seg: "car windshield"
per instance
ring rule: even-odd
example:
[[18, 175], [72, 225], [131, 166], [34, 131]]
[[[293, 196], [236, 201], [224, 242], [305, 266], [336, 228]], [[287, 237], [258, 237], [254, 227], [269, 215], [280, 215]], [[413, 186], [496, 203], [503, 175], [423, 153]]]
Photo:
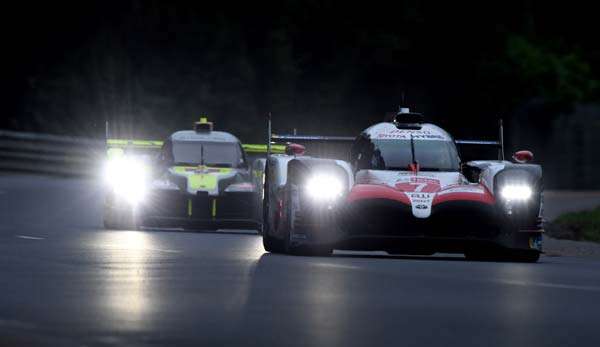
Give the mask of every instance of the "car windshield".
[[[449, 141], [414, 140], [415, 156], [415, 160], [419, 165], [421, 170], [428, 171], [457, 171], [459, 168], [459, 160], [456, 148], [453, 142]], [[375, 150], [373, 157], [373, 168], [392, 170], [406, 170], [412, 160], [410, 140], [397, 140], [374, 140]]]
[[180, 141], [173, 141], [173, 159], [176, 164], [197, 165], [202, 165], [222, 167], [240, 167], [244, 162], [239, 143], [223, 142]]

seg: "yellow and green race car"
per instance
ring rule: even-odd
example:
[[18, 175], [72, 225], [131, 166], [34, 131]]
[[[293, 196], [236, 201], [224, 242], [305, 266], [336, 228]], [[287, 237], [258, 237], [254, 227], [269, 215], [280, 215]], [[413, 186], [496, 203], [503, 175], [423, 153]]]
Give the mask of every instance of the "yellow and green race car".
[[[155, 141], [107, 139], [108, 160], [105, 171], [106, 182], [108, 186], [104, 207], [104, 226], [109, 229], [150, 228], [219, 229], [261, 229], [260, 202], [262, 195], [262, 157], [266, 157], [266, 145], [243, 144], [232, 134], [220, 131], [213, 131], [212, 123], [204, 119], [194, 124], [194, 129], [175, 132], [164, 141]], [[276, 146], [272, 152], [284, 151], [285, 146]]]

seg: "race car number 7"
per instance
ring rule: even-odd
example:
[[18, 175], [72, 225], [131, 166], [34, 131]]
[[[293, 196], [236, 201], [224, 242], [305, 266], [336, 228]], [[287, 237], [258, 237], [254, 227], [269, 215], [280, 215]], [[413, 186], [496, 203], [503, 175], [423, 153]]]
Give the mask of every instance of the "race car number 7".
[[413, 191], [416, 192], [421, 192], [427, 185], [427, 183], [420, 183], [410, 182], [411, 186], [415, 186], [415, 187]]
[[425, 187], [427, 187], [428, 183], [424, 182], [402, 182], [404, 183], [400, 183], [396, 184], [396, 187], [402, 189], [403, 191], [410, 192], [422, 192]]

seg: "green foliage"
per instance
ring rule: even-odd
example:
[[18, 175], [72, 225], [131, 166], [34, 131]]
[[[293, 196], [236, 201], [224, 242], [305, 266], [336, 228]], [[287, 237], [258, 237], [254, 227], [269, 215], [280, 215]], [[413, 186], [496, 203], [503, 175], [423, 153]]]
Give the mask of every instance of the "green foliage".
[[[34, 21], [28, 7], [23, 26], [35, 28], [28, 40], [14, 34], [16, 47], [4, 49], [16, 53], [5, 77], [5, 115], [0, 120], [0, 127], [88, 136], [102, 136], [106, 119], [119, 128], [125, 137], [160, 138], [177, 129], [190, 126], [199, 114], [208, 114], [218, 129], [228, 129], [247, 141], [264, 141], [264, 115], [271, 111], [276, 131], [286, 132], [296, 128], [302, 133], [354, 134], [396, 108], [404, 92], [407, 105], [427, 114], [431, 121], [451, 126], [470, 123], [468, 130], [478, 134], [499, 114], [508, 115], [531, 99], [569, 103], [598, 98], [598, 72], [594, 66], [600, 61], [600, 51], [595, 34], [586, 26], [580, 26], [582, 11], [575, 11], [578, 16], [565, 16], [565, 8], [547, 3], [525, 8], [520, 4], [498, 3], [425, 2], [414, 0], [362, 4], [336, 0], [288, 0], [273, 2], [171, 2], [148, 0], [107, 4], [99, 1], [91, 11], [88, 3], [79, 8], [86, 16], [67, 16], [70, 5], [59, 11], [54, 3]], [[23, 43], [31, 52], [21, 58]], [[560, 32], [549, 30], [560, 24]], [[65, 29], [55, 29], [60, 22]]]
[[600, 82], [593, 80], [590, 66], [576, 50], [568, 49], [564, 52], [553, 47], [534, 42], [522, 36], [512, 36], [507, 39], [506, 55], [509, 63], [512, 68], [518, 84], [522, 86], [524, 92], [530, 94], [523, 96], [532, 97], [541, 97], [550, 102], [579, 102], [591, 99], [597, 91]]
[[555, 221], [551, 222], [547, 228], [549, 235], [557, 238], [577, 240], [600, 242], [600, 206], [595, 209], [588, 211], [566, 213], [558, 217]]

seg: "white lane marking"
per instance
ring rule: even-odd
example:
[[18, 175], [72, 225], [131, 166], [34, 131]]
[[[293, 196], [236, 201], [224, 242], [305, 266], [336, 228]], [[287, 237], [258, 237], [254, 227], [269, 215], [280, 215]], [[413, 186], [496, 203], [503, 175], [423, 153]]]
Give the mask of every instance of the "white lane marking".
[[140, 251], [153, 252], [174, 253], [181, 253], [181, 251], [179, 250], [163, 249], [155, 248], [139, 247], [126, 247], [118, 245], [101, 245], [101, 247], [104, 247], [108, 249], [115, 250], [133, 250]]
[[550, 288], [563, 289], [568, 289], [590, 291], [600, 291], [600, 287], [596, 286], [585, 286], [564, 284], [558, 283], [536, 282], [532, 282], [512, 280], [494, 280], [492, 281], [504, 284], [523, 286], [533, 286]]
[[350, 269], [361, 269], [361, 267], [357, 266], [340, 264], [324, 263], [313, 263], [312, 266], [330, 268]]
[[31, 240], [43, 240], [46, 238], [41, 237], [37, 237], [24, 235], [14, 235], [18, 238], [26, 239]]

